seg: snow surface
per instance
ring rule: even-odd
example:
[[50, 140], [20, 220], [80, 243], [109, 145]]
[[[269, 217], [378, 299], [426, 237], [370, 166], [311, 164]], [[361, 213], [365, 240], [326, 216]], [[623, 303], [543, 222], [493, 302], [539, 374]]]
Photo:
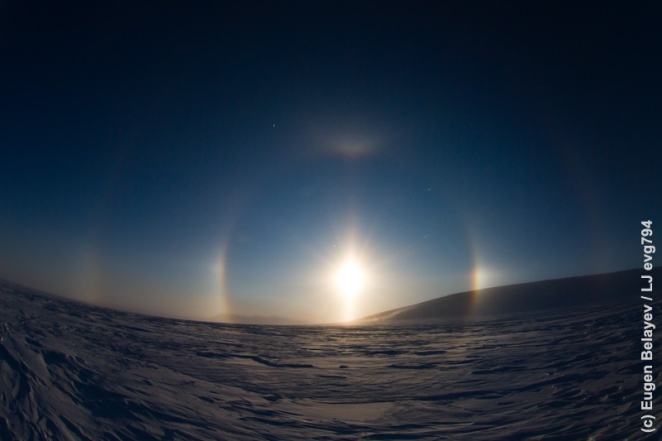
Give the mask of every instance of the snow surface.
[[[228, 325], [159, 318], [99, 308], [45, 294], [0, 281], [0, 439], [5, 440], [386, 440], [543, 440], [606, 440], [645, 439], [640, 429], [643, 363], [640, 359], [643, 308], [636, 294], [629, 303], [486, 321], [430, 325], [352, 327]], [[653, 414], [662, 421], [662, 403], [656, 396]], [[655, 378], [659, 385], [660, 365], [655, 364]]]

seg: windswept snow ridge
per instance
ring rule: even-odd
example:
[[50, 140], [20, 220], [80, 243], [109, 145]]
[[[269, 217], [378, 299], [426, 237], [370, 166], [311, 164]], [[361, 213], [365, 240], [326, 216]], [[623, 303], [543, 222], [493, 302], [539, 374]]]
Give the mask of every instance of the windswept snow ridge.
[[[636, 298], [630, 303], [528, 317], [455, 324], [358, 327], [292, 327], [229, 325], [157, 318], [99, 308], [55, 297], [0, 281], [0, 439], [5, 440], [394, 440], [504, 440], [508, 439], [605, 440], [644, 439], [639, 429], [642, 367], [638, 352], [642, 314]], [[661, 420], [662, 401], [654, 400], [655, 415]]]

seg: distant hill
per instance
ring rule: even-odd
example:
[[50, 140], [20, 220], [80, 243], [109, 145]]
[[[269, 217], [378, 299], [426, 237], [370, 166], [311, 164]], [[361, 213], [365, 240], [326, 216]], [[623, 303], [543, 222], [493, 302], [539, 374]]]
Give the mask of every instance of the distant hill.
[[496, 287], [458, 293], [438, 298], [417, 304], [373, 315], [357, 320], [358, 324], [386, 324], [395, 322], [424, 321], [442, 319], [454, 319], [528, 312], [560, 308], [571, 308], [594, 304], [601, 304], [622, 301], [642, 302], [640, 295], [644, 294], [639, 290], [645, 285], [641, 275], [652, 275], [654, 280], [655, 301], [659, 298], [662, 287], [662, 267], [658, 267], [649, 272], [640, 269], [621, 271], [612, 273], [564, 278]]

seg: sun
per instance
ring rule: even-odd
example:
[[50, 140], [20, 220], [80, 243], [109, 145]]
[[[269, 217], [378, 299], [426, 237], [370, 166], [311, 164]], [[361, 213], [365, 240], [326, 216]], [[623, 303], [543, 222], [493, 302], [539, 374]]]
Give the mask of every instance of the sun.
[[325, 276], [328, 292], [333, 296], [328, 300], [337, 307], [338, 318], [344, 322], [350, 322], [357, 318], [372, 296], [375, 288], [375, 271], [376, 267], [371, 261], [371, 255], [366, 244], [359, 246], [350, 237], [343, 250], [333, 256], [329, 256], [325, 270]]
[[359, 262], [355, 259], [350, 257], [345, 260], [336, 271], [335, 276], [335, 283], [340, 292], [347, 298], [353, 298], [360, 292], [364, 285], [366, 277], [365, 272]]

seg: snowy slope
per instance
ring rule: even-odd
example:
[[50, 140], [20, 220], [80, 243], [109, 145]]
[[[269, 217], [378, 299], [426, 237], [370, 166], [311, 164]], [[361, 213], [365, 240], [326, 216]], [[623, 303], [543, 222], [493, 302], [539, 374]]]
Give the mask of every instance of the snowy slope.
[[[479, 317], [528, 313], [553, 309], [572, 309], [611, 303], [628, 302], [637, 297], [645, 282], [640, 278], [644, 271], [635, 269], [604, 274], [573, 277], [509, 285], [464, 292], [437, 298], [417, 304], [380, 313], [360, 319], [356, 323], [369, 324], [391, 324], [410, 321], [422, 321], [456, 319], [468, 319]], [[662, 280], [662, 266], [646, 274], [652, 275], [656, 281]], [[655, 291], [659, 291], [659, 283], [655, 285]]]
[[[0, 439], [5, 440], [437, 440], [516, 440], [520, 439], [603, 440], [641, 439], [639, 402], [642, 396], [642, 363], [639, 358], [643, 306], [636, 296], [618, 306], [578, 308], [569, 312], [540, 314], [523, 319], [479, 321], [464, 324], [355, 327], [279, 327], [217, 324], [157, 318], [99, 308], [43, 294], [8, 283], [0, 283]], [[662, 402], [656, 398], [654, 414], [661, 420]]]

